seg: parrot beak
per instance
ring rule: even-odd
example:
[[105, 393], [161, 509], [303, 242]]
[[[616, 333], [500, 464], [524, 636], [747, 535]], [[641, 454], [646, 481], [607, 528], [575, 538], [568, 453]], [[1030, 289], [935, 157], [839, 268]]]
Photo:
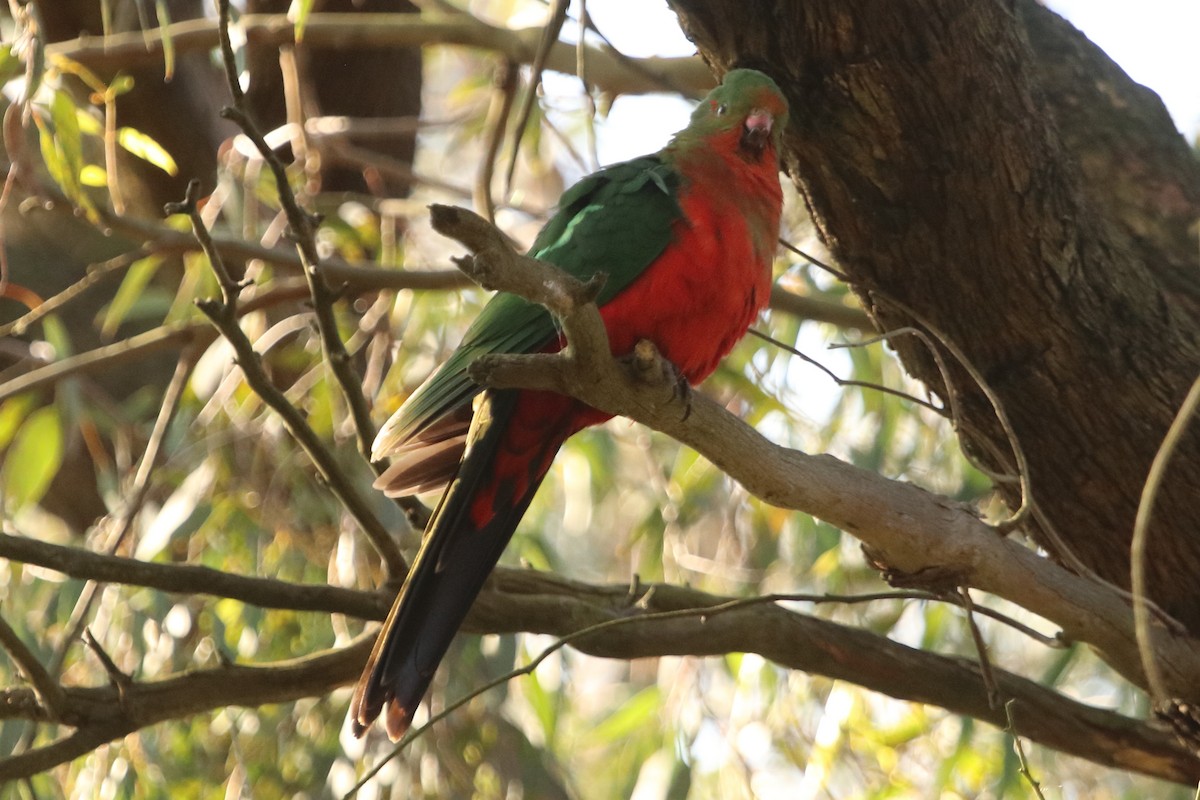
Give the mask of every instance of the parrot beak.
[[741, 148], [749, 154], [757, 156], [764, 151], [769, 141], [773, 126], [773, 117], [770, 112], [762, 108], [754, 108], [746, 117], [740, 142]]

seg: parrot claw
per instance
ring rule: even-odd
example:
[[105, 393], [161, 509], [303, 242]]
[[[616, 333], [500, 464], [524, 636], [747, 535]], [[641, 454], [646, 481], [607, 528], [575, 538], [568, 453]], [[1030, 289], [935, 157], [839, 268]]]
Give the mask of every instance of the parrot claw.
[[637, 342], [632, 353], [623, 360], [631, 364], [636, 375], [640, 380], [648, 384], [667, 383], [671, 385], [671, 402], [680, 402], [685, 406], [682, 420], [686, 421], [691, 414], [691, 400], [693, 388], [686, 376], [674, 363], [662, 356], [655, 344], [651, 340], [643, 339]]

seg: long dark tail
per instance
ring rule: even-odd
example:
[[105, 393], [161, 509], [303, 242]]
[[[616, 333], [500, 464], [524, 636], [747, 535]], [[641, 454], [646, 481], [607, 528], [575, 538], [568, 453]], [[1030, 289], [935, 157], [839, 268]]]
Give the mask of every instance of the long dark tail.
[[559, 447], [571, 431], [560, 413], [547, 416], [534, 399], [545, 394], [511, 391], [485, 391], [478, 402], [461, 467], [432, 516], [423, 543], [374, 646], [351, 702], [355, 736], [361, 736], [386, 706], [385, 727], [393, 742], [405, 734], [436, 670], [457, 631], [524, 514]]

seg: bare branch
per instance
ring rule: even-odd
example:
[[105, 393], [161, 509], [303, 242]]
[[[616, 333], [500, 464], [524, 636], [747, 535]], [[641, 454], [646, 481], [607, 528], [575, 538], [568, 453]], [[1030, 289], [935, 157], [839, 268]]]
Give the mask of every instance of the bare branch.
[[[179, 356], [173, 376], [166, 390], [152, 431], [133, 479], [130, 497], [121, 509], [112, 531], [106, 538], [104, 549], [110, 556], [121, 547], [145, 501], [150, 487], [150, 480], [169, 426], [175, 415], [188, 379], [202, 350], [194, 346], [187, 346]], [[66, 627], [66, 632], [59, 640], [51, 666], [51, 672], [56, 675], [60, 674], [68, 649], [86, 627], [92, 605], [101, 585], [94, 581], [89, 581], [77, 599]]]
[[66, 720], [67, 710], [66, 699], [62, 688], [20, 638], [7, 621], [0, 617], [0, 645], [8, 654], [14, 663], [33, 687], [39, 704], [44, 708], [51, 719], [58, 720]]
[[[468, 619], [467, 630], [505, 633], [521, 630], [572, 638], [573, 647], [596, 656], [626, 659], [677, 654], [716, 655], [731, 652], [755, 652], [784, 667], [846, 680], [903, 699], [934, 704], [1005, 727], [1005, 711], [990, 708], [978, 666], [966, 659], [931, 654], [890, 641], [885, 637], [800, 614], [773, 603], [778, 597], [735, 599], [663, 584], [650, 584], [640, 597], [630, 597], [628, 585], [591, 586], [528, 570], [500, 569], [493, 575]], [[229, 665], [126, 686], [119, 694], [117, 687], [65, 687], [66, 703], [75, 716], [88, 747], [55, 743], [56, 761], [44, 749], [0, 760], [0, 780], [28, 775], [77, 756], [100, 743], [150, 725], [230, 705], [253, 706], [322, 695], [355, 679], [373, 641], [371, 632], [342, 649], [320, 652], [302, 659], [259, 665]], [[997, 669], [995, 677], [1002, 694], [1014, 700], [1022, 721], [1019, 733], [1033, 741], [1101, 763], [1183, 782], [1200, 780], [1200, 761], [1161, 728], [1078, 703], [1024, 678]], [[0, 692], [0, 715], [44, 721], [28, 688]]]
[[168, 324], [114, 343], [57, 361], [0, 384], [0, 401], [21, 393], [44, 387], [75, 374], [83, 374], [115, 365], [136, 362], [154, 353], [190, 345], [203, 347], [215, 340], [215, 334], [209, 326], [202, 322]]
[[[315, 13], [308, 16], [304, 33], [305, 48], [341, 48], [443, 44], [492, 50], [519, 64], [531, 64], [534, 59], [543, 28], [507, 29], [489, 25], [468, 14], [349, 13]], [[107, 36], [93, 36], [47, 45], [47, 58], [61, 56], [83, 63], [93, 70], [112, 71], [137, 65], [163, 64], [163, 41], [169, 39], [177, 53], [211, 50], [219, 45], [217, 20], [199, 19], [174, 23], [166, 27]], [[629, 59], [611, 48], [587, 46], [588, 81], [613, 94], [638, 94], [679, 87], [698, 97], [714, 85], [711, 73], [700, 60], [693, 57]], [[237, 22], [251, 46], [281, 46], [295, 43], [295, 23], [285, 15], [243, 15]], [[578, 64], [574, 45], [556, 41], [546, 56], [546, 68], [571, 75]]]
[[[218, 2], [218, 17], [222, 59], [234, 107], [224, 109], [223, 115], [235, 122], [253, 143], [272, 173], [280, 201], [301, 262], [302, 271], [308, 282], [323, 352], [353, 419], [360, 451], [367, 461], [371, 462], [371, 446], [375, 433], [369, 406], [362, 390], [361, 378], [355, 373], [350, 357], [338, 332], [334, 309], [339, 293], [330, 287], [319, 270], [320, 260], [315, 235], [320, 220], [300, 206], [280, 158], [267, 143], [262, 131], [253, 119], [240, 86], [236, 61], [229, 36], [230, 8], [228, 0]], [[398, 565], [389, 559], [389, 569], [395, 569]], [[375, 472], [381, 474], [384, 466], [378, 465]], [[226, 305], [232, 305], [230, 298], [226, 297]]]
[[237, 322], [234, 301], [239, 286], [220, 265], [221, 256], [212, 244], [189, 189], [189, 196], [179, 208], [192, 219], [194, 231], [221, 282], [224, 301], [211, 300], [199, 301], [197, 305], [234, 349], [238, 363], [248, 384], [281, 419], [288, 432], [307, 454], [335, 495], [354, 518], [383, 559], [391, 574], [398, 575], [406, 571], [406, 563], [395, 541], [370, 508], [332, 455], [299, 411], [274, 384], [263, 369], [261, 358]]
[[[665, 370], [644, 370], [642, 378], [630, 376], [609, 357], [600, 315], [575, 309], [562, 320], [572, 354], [558, 355], [483, 357], [473, 365], [472, 374], [480, 382], [500, 388], [539, 388], [568, 394], [609, 413], [631, 417], [694, 448], [757, 497], [772, 504], [809, 513], [856, 536], [897, 569], [910, 573], [933, 567], [953, 571], [967, 585], [1000, 596], [1060, 625], [1069, 638], [1097, 646], [1120, 673], [1141, 686], [1144, 682], [1131, 611], [1123, 596], [1110, 588], [1070, 572], [1013, 541], [1000, 536], [965, 505], [851, 465], [827, 455], [814, 456], [772, 444], [745, 423], [699, 393], [688, 399], [689, 415], [681, 414], [669, 379], [647, 380]], [[539, 303], [549, 293], [542, 287], [559, 285], [552, 266], [544, 263], [525, 277], [505, 273], [529, 266], [530, 259], [509, 254], [485, 235], [455, 236], [478, 254], [471, 267], [476, 274], [485, 260], [487, 280]], [[1155, 630], [1153, 646], [1170, 687], [1181, 697], [1200, 696], [1200, 643], [1174, 630]], [[545, 305], [556, 313], [571, 306], [562, 300], [570, 294], [550, 292]]]
[[831, 324], [839, 327], [855, 329], [863, 331], [873, 331], [874, 327], [866, 313], [859, 308], [797, 294], [775, 285], [771, 291], [770, 306], [772, 310], [785, 312], [802, 318]]
[[37, 565], [80, 579], [152, 588], [171, 594], [204, 595], [229, 598], [265, 608], [345, 614], [364, 619], [383, 620], [391, 599], [374, 593], [323, 585], [301, 585], [273, 579], [241, 576], [203, 566], [146, 562], [130, 558], [92, 553], [76, 548], [48, 543], [26, 537], [0, 534], [0, 558]]
[[[529, 571], [499, 570], [468, 618], [468, 629], [501, 632], [521, 630], [565, 636], [612, 619], [634, 617], [631, 622], [572, 641], [572, 646], [595, 656], [626, 659], [666, 655], [717, 655], [733, 652], [754, 652], [784, 667], [844, 680], [902, 699], [932, 704], [986, 721], [1002, 729], [1008, 724], [1004, 709], [989, 706], [986, 686], [977, 665], [969, 660], [926, 653], [873, 634], [789, 611], [777, 605], [722, 598], [681, 587], [652, 583], [640, 598], [630, 598], [627, 585], [595, 587]], [[1021, 721], [1020, 734], [1049, 747], [1129, 770], [1144, 771], [1188, 783], [1200, 778], [1200, 760], [1161, 728], [1076, 703], [1036, 683], [1001, 670], [993, 670], [999, 691], [1007, 698], [1015, 698]], [[717, 607], [732, 603], [738, 606], [723, 613], [707, 615], [690, 614], [653, 620], [654, 613]], [[1144, 749], [1150, 740], [1158, 754], [1171, 753], [1169, 767]]]

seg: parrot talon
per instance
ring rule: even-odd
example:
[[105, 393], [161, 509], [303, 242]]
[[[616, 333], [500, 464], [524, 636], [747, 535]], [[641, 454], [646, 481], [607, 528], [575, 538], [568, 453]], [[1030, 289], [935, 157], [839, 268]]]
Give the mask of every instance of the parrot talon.
[[684, 411], [680, 421], [687, 421], [692, 411], [692, 405], [693, 387], [684, 374], [676, 368], [676, 380], [673, 391], [673, 399], [682, 402], [684, 406]]
[[659, 382], [668, 383], [671, 387], [670, 402], [680, 402], [684, 405], [683, 422], [690, 417], [692, 406], [691, 400], [693, 388], [688, 378], [678, 366], [663, 356], [653, 342], [643, 338], [637, 342], [632, 353], [626, 358], [631, 362], [636, 375], [640, 380], [648, 384], [654, 384]]

